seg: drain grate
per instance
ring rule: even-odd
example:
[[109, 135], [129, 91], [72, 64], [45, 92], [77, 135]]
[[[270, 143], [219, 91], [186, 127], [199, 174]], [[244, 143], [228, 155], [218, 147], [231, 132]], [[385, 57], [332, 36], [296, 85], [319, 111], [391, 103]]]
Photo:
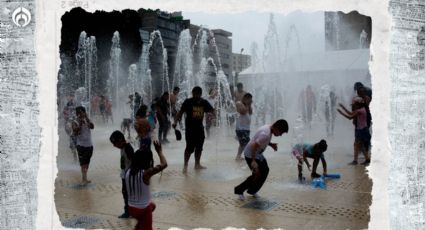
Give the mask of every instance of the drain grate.
[[236, 200], [236, 195], [232, 196], [223, 196], [219, 195], [221, 196], [211, 196], [208, 201], [208, 205], [218, 206], [223, 207], [236, 207], [240, 206], [240, 202], [237, 198]]
[[254, 200], [242, 206], [244, 208], [248, 208], [260, 210], [264, 211], [268, 211], [274, 208], [278, 203], [274, 201], [262, 200]]
[[118, 229], [133, 229], [136, 222], [128, 219], [126, 220], [116, 220], [116, 221], [109, 219], [103, 219], [103, 221], [91, 227], [98, 229], [98, 228], [103, 229], [109, 229], [113, 230]]
[[57, 212], [61, 221], [64, 222], [62, 221], [67, 220], [72, 218], [76, 218], [80, 215], [74, 214], [72, 214], [68, 212], [64, 212], [60, 210], [57, 211], [59, 212]]
[[334, 181], [330, 181], [327, 183], [327, 187], [332, 190], [352, 191], [353, 192], [366, 192], [370, 193], [371, 191], [372, 183], [368, 182], [370, 181], [358, 182], [352, 182]]
[[162, 191], [158, 191], [160, 192], [153, 192], [152, 195], [153, 198], [157, 198], [161, 199], [162, 198], [167, 198], [174, 197], [178, 194], [174, 192]]
[[365, 220], [369, 219], [369, 208], [361, 209], [357, 209], [341, 207], [325, 206], [316, 205], [318, 206], [303, 204], [287, 203], [283, 203], [273, 211], [280, 211], [299, 214], [320, 216], [335, 217], [344, 218], [357, 220], [362, 219], [360, 220]]
[[64, 221], [63, 224], [64, 227], [75, 228], [85, 228], [91, 225], [98, 223], [100, 221], [96, 218], [91, 216], [81, 216], [74, 218]]
[[100, 215], [90, 216], [81, 216], [81, 214], [72, 213], [67, 211], [58, 210], [58, 214], [60, 218], [61, 222], [64, 227], [73, 228], [99, 229], [110, 229], [115, 230], [128, 229], [132, 229], [136, 223], [136, 219], [127, 219], [111, 218], [111, 216]]

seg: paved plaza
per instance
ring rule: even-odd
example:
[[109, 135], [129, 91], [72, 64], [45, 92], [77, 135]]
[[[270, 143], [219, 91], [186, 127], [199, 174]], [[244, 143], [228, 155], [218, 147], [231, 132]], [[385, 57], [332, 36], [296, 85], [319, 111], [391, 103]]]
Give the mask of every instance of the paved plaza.
[[[341, 173], [342, 179], [327, 180], [325, 190], [313, 189], [307, 169], [304, 164], [304, 173], [307, 178], [306, 184], [300, 184], [297, 180], [297, 163], [290, 153], [294, 138], [290, 123], [290, 132], [280, 137], [273, 137], [273, 142], [278, 142], [278, 152], [268, 148], [264, 154], [270, 167], [270, 174], [259, 194], [260, 198], [247, 197], [246, 201], [240, 201], [233, 193], [233, 188], [244, 180], [251, 173], [245, 161], [234, 161], [238, 145], [233, 131], [229, 128], [216, 129], [211, 138], [206, 139], [201, 163], [209, 169], [198, 171], [193, 170], [194, 156], [190, 159], [188, 175], [182, 174], [184, 141], [177, 142], [172, 132], [169, 136], [171, 143], [163, 146], [168, 165], [164, 172], [151, 178], [151, 187], [153, 199], [157, 206], [153, 214], [154, 229], [167, 229], [171, 227], [178, 227], [184, 229], [192, 229], [198, 227], [221, 229], [229, 226], [250, 229], [264, 228], [269, 229], [279, 228], [288, 229], [362, 229], [368, 228], [372, 181], [369, 178], [364, 166], [347, 166], [352, 160], [353, 137], [353, 128], [349, 121], [339, 119], [334, 138], [326, 138], [320, 124], [314, 124], [313, 129], [318, 130], [314, 135], [310, 132], [304, 135], [304, 139], [313, 143], [325, 138], [329, 146], [325, 154], [328, 164], [328, 173]], [[68, 146], [68, 138], [61, 126], [59, 132], [59, 150], [57, 159], [58, 173], [55, 183], [55, 202], [59, 217], [64, 226], [73, 228], [132, 229], [136, 222], [135, 219], [120, 219], [116, 217], [123, 213], [123, 200], [121, 192], [120, 165], [120, 154], [118, 149], [112, 147], [109, 141], [109, 136], [119, 125], [108, 127], [97, 124], [92, 132], [94, 151], [88, 175], [93, 182], [85, 187], [78, 186], [81, 179], [79, 164], [74, 161]], [[318, 173], [322, 174], [322, 167], [319, 163]], [[155, 152], [155, 163], [160, 163]]]

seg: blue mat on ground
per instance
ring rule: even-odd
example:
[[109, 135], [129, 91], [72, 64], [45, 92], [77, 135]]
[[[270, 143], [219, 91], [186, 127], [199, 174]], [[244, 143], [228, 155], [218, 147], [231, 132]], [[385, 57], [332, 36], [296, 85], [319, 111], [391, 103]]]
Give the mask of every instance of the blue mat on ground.
[[335, 174], [328, 174], [324, 175], [325, 178], [338, 179], [342, 178], [341, 177], [341, 175], [339, 174], [333, 173]]
[[327, 175], [323, 175], [319, 178], [316, 178], [312, 180], [312, 186], [315, 188], [326, 189], [326, 185], [325, 180], [326, 178], [331, 179], [337, 179], [341, 178], [341, 175], [339, 174], [325, 174]]
[[312, 182], [311, 181], [313, 187], [315, 188], [326, 189], [326, 186], [323, 175], [322, 177], [313, 179]]

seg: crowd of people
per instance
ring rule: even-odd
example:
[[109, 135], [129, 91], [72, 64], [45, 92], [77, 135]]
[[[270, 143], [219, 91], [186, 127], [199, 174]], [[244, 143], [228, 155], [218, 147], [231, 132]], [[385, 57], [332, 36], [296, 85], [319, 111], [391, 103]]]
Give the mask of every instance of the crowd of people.
[[[152, 201], [149, 186], [151, 177], [165, 169], [168, 165], [161, 146], [169, 143], [168, 134], [171, 128], [178, 130], [179, 126], [184, 128], [186, 146], [183, 152], [184, 163], [182, 172], [186, 175], [192, 152], [195, 157], [194, 170], [203, 170], [208, 168], [200, 163], [205, 139], [205, 131], [210, 136], [210, 128], [216, 124], [217, 114], [217, 90], [209, 89], [206, 99], [202, 97], [203, 91], [202, 87], [197, 86], [192, 89], [192, 96], [186, 99], [178, 106], [179, 87], [175, 87], [171, 93], [165, 92], [148, 106], [143, 101], [139, 94], [130, 95], [127, 103], [131, 109], [131, 115], [123, 120], [120, 131], [116, 130], [111, 134], [109, 139], [113, 146], [120, 149], [121, 159], [120, 165], [121, 171], [122, 192], [124, 201], [124, 212], [119, 218], [127, 218], [131, 216], [139, 220], [135, 229], [152, 229], [152, 214], [156, 206]], [[258, 128], [251, 136], [251, 120], [254, 113], [252, 104], [255, 99], [251, 93], [244, 91], [242, 83], [238, 83], [236, 91], [232, 92], [236, 112], [235, 123], [235, 132], [239, 145], [236, 151], [236, 160], [245, 160], [252, 173], [243, 182], [234, 188], [234, 192], [240, 200], [245, 200], [244, 192], [256, 197], [264, 184], [269, 173], [269, 168], [264, 152], [267, 147], [271, 147], [274, 151], [278, 151], [278, 144], [271, 142], [273, 136], [281, 136], [289, 131], [289, 123], [283, 119], [277, 119], [271, 124], [265, 124]], [[349, 164], [357, 166], [359, 153], [363, 152], [366, 160], [361, 164], [366, 165], [370, 163], [371, 117], [369, 107], [372, 97], [371, 90], [359, 82], [354, 85], [357, 94], [352, 98], [351, 110], [342, 104], [336, 109], [337, 99], [333, 91], [328, 92], [330, 98], [325, 104], [326, 128], [328, 136], [333, 135], [336, 111], [348, 119], [352, 119], [355, 131], [354, 150], [354, 160]], [[94, 123], [90, 120], [85, 108], [76, 104], [71, 95], [62, 113], [65, 120], [65, 129], [70, 139], [70, 146], [75, 158], [80, 162], [82, 177], [81, 185], [86, 185], [91, 182], [87, 176], [90, 160], [93, 154], [93, 145], [91, 132], [94, 128]], [[290, 152], [297, 159], [298, 178], [300, 182], [304, 182], [303, 165], [305, 163], [313, 178], [321, 177], [317, 172], [318, 163], [322, 161], [323, 175], [327, 175], [327, 164], [324, 154], [328, 147], [327, 141], [323, 139], [315, 143], [296, 143]], [[311, 125], [312, 115], [316, 111], [315, 96], [310, 85], [300, 93], [300, 102], [303, 109], [302, 116], [307, 125]], [[100, 114], [103, 122], [107, 122], [112, 116], [110, 101], [103, 95], [91, 103], [92, 107], [90, 114]], [[132, 147], [130, 131], [133, 127], [136, 133], [138, 146]], [[153, 156], [151, 149], [152, 143], [161, 163], [154, 167]], [[157, 138], [154, 137], [154, 130], [157, 130]], [[307, 159], [313, 159], [312, 166]], [[127, 139], [124, 133], [128, 132]]]

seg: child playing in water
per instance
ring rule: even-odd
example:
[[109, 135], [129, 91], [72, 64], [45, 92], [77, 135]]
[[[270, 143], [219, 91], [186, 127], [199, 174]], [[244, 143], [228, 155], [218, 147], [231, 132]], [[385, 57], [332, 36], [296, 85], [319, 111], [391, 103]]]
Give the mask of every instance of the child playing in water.
[[133, 156], [134, 156], [134, 150], [131, 144], [127, 142], [122, 132], [117, 130], [112, 133], [110, 137], [110, 140], [114, 147], [115, 147], [121, 150], [120, 166], [121, 170], [122, 187], [122, 191], [124, 202], [124, 212], [123, 214], [118, 217], [120, 218], [129, 218], [128, 203], [128, 197], [125, 182], [125, 171], [130, 168]]
[[152, 223], [153, 221], [152, 214], [156, 206], [152, 201], [150, 189], [150, 178], [154, 175], [164, 170], [167, 166], [167, 162], [163, 154], [161, 145], [158, 141], [154, 141], [154, 146], [160, 160], [160, 164], [154, 167], [153, 164], [152, 152], [149, 150], [138, 150], [135, 154], [130, 167], [125, 174], [126, 189], [128, 193], [129, 214], [137, 220], [137, 224], [134, 229], [152, 230]]
[[348, 119], [356, 119], [355, 126], [355, 132], [354, 155], [354, 160], [349, 164], [354, 165], [358, 165], [358, 157], [359, 153], [362, 149], [365, 157], [365, 161], [361, 165], [367, 165], [370, 163], [369, 150], [371, 137], [368, 125], [367, 119], [367, 115], [366, 104], [361, 97], [354, 97], [352, 107], [352, 112], [348, 111], [342, 104], [339, 104], [344, 111], [340, 109], [337, 110], [339, 113]]
[[81, 185], [86, 185], [92, 182], [87, 179], [87, 174], [91, 158], [93, 154], [93, 146], [91, 134], [91, 130], [94, 129], [94, 125], [87, 115], [86, 110], [83, 106], [79, 106], [75, 108], [77, 118], [75, 122], [72, 123], [73, 132], [76, 136], [76, 146], [82, 174], [82, 181]]
[[147, 106], [142, 104], [136, 114], [136, 118], [135, 122], [134, 127], [138, 135], [139, 143], [139, 149], [149, 149], [150, 151], [151, 146], [152, 134], [154, 127], [150, 124], [149, 119], [147, 116]]
[[313, 145], [311, 144], [302, 144], [300, 143], [295, 145], [292, 150], [292, 154], [297, 158], [298, 162], [298, 177], [299, 181], [303, 181], [305, 179], [302, 175], [302, 166], [304, 161], [310, 171], [311, 166], [307, 159], [310, 158], [314, 159], [313, 163], [313, 167], [311, 175], [312, 178], [317, 178], [322, 175], [315, 173], [320, 159], [322, 162], [324, 176], [327, 174], [327, 164], [323, 153], [327, 150], [327, 145], [326, 141], [322, 139], [321, 141]]

